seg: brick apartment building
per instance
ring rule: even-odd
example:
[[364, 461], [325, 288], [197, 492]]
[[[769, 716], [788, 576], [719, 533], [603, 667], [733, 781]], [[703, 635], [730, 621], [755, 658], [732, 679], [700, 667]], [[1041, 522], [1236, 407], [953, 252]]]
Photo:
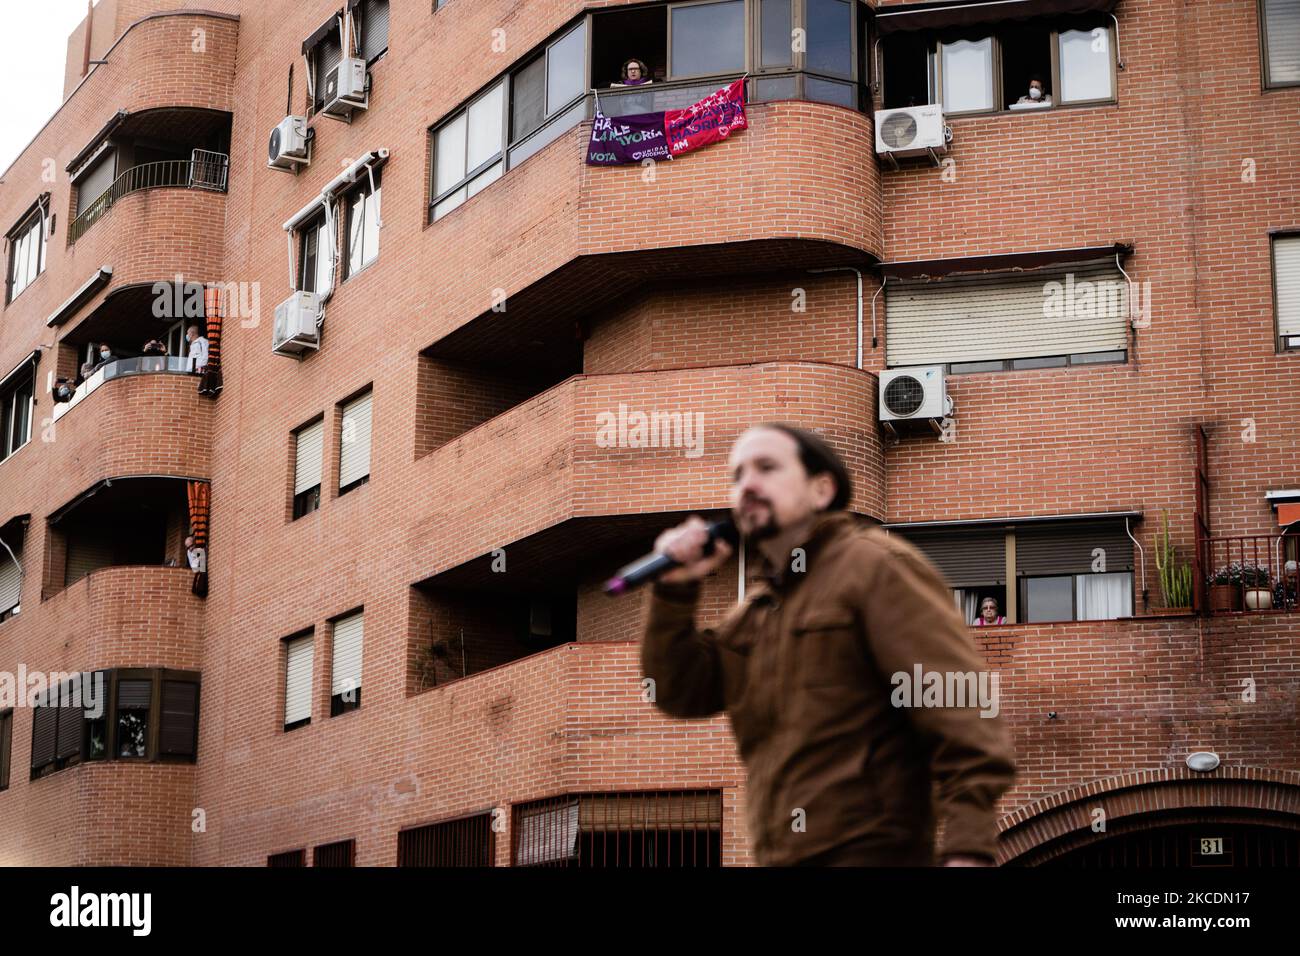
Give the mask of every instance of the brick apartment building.
[[[600, 583], [683, 515], [724, 510], [728, 445], [748, 423], [783, 419], [822, 432], [852, 465], [853, 512], [913, 541], [941, 567], [971, 623], [989, 596], [1009, 623], [969, 630], [1000, 682], [1021, 773], [1000, 807], [1004, 865], [1300, 865], [1300, 617], [1288, 562], [1300, 557], [1300, 0], [1012, 0], [969, 4], [842, 0], [101, 0], [69, 40], [64, 103], [0, 182], [7, 285], [0, 321], [0, 665], [12, 691], [0, 714], [0, 863], [16, 864], [375, 865], [748, 864], [744, 776], [725, 717], [675, 722], [645, 700], [637, 655], [645, 594], [609, 600]], [[583, 163], [596, 105], [609, 117], [685, 106], [747, 73], [749, 129], [671, 162], [598, 168]], [[30, 673], [94, 673], [107, 701], [97, 713], [22, 694]], [[223, 386], [189, 373], [185, 327], [204, 328]], [[707, 618], [736, 601], [746, 574], [738, 561], [707, 583]], [[364, 65], [361, 96], [335, 86], [344, 44]], [[206, 551], [206, 597], [197, 593], [183, 538], [194, 529]], [[933, 137], [917, 155], [878, 153], [876, 119], [892, 144]], [[645, 62], [651, 86], [613, 88], [627, 59]], [[668, 432], [641, 442], [636, 416], [658, 412]], [[273, 329], [281, 301], [318, 321]], [[924, 415], [881, 423], [917, 396]]]

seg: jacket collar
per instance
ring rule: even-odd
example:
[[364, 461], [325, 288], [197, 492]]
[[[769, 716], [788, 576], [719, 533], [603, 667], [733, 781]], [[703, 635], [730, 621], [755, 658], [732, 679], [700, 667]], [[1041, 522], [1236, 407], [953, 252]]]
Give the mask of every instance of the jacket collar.
[[[842, 511], [821, 513], [815, 518], [808, 537], [802, 544], [796, 545], [804, 550], [807, 567], [810, 571], [816, 556], [828, 543], [856, 526], [856, 519], [849, 513]], [[754, 548], [755, 570], [749, 576], [759, 584], [758, 594], [770, 591], [784, 591], [792, 579], [797, 580], [804, 578], [806, 574], [789, 574], [789, 560], [774, 565], [762, 550]]]

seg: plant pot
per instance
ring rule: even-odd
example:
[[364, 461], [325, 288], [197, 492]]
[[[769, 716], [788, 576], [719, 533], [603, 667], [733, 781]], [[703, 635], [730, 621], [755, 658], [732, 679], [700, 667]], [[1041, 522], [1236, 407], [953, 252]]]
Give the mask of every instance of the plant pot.
[[1272, 608], [1272, 594], [1271, 589], [1260, 587], [1246, 587], [1244, 599], [1246, 608], [1250, 610], [1266, 610]]
[[1242, 607], [1242, 591], [1240, 586], [1235, 584], [1212, 584], [1209, 589], [1209, 602], [1211, 611], [1240, 611]]

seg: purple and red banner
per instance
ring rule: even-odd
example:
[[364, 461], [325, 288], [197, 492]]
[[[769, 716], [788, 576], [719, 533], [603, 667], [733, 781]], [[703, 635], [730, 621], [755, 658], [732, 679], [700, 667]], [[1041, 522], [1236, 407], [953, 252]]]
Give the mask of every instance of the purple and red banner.
[[590, 165], [605, 166], [672, 158], [725, 139], [734, 131], [748, 128], [745, 106], [745, 79], [741, 78], [685, 109], [608, 118], [598, 111], [594, 119], [586, 162]]

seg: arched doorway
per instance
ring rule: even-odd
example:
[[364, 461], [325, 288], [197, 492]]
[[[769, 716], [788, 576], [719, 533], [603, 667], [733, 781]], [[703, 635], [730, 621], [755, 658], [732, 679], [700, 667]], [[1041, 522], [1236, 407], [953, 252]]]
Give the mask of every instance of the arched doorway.
[[1105, 869], [1146, 868], [1250, 868], [1300, 865], [1300, 772], [1241, 767], [1220, 769], [1210, 774], [1198, 774], [1186, 769], [1145, 771], [1092, 782], [1023, 807], [1002, 819], [998, 861], [1004, 865]]

